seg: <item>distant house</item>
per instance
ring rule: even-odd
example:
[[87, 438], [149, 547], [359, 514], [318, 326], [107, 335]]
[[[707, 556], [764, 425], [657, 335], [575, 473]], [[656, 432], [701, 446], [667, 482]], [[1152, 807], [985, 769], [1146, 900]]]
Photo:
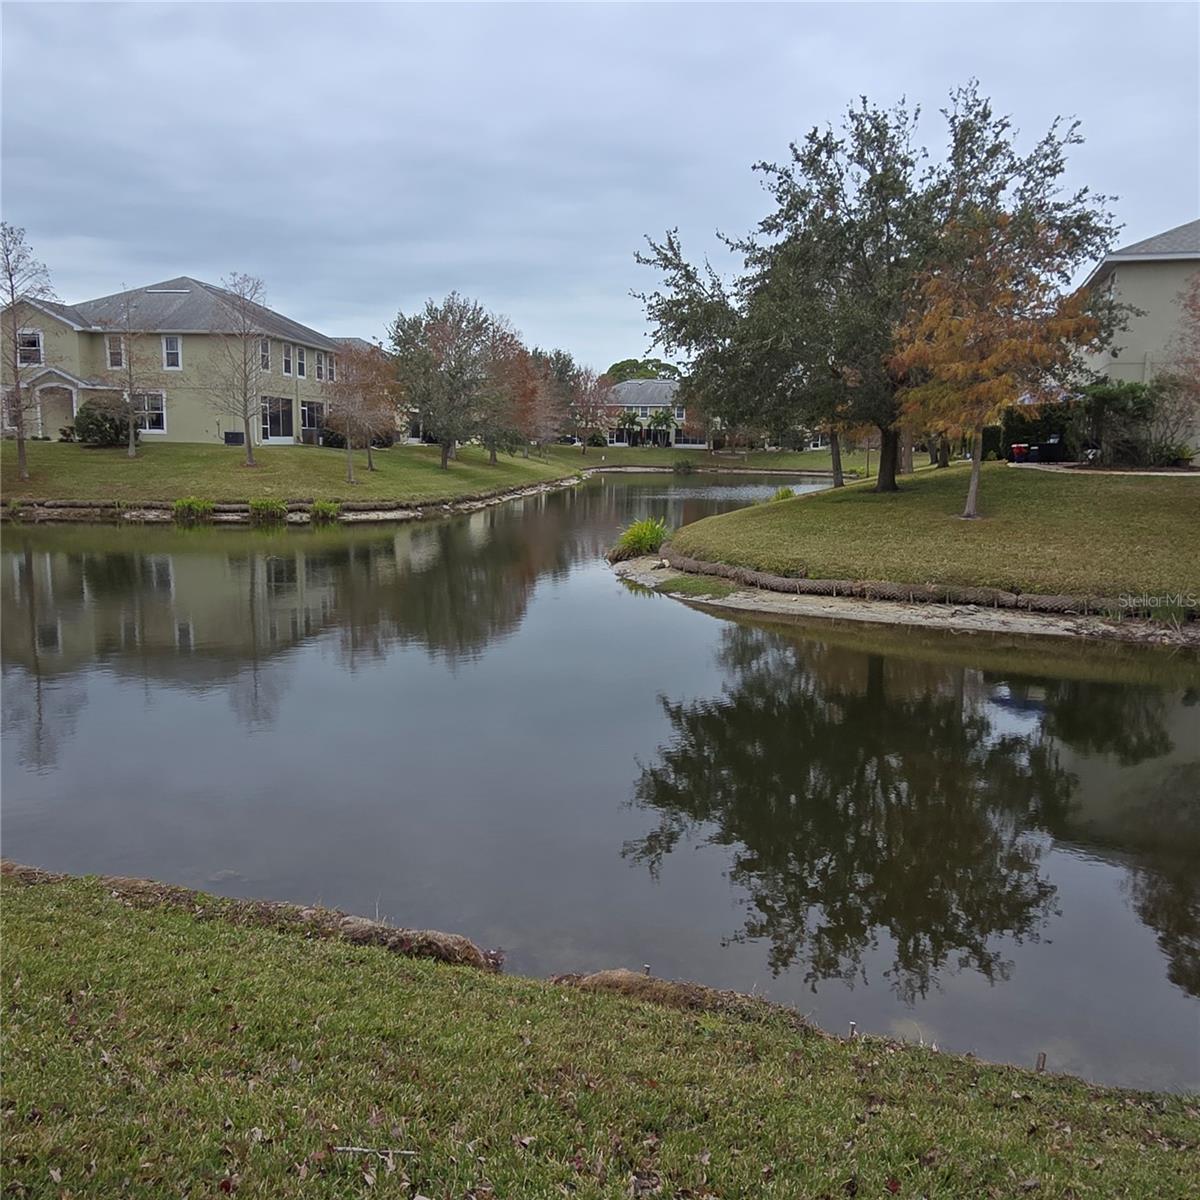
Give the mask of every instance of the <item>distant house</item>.
[[[241, 424], [212, 403], [220, 369], [218, 337], [232, 331], [229, 293], [219, 287], [187, 276], [178, 278], [72, 305], [51, 302], [22, 302], [19, 337], [22, 384], [32, 392], [33, 404], [27, 427], [30, 434], [56, 438], [84, 402], [121, 393], [125, 356], [131, 351], [122, 332], [134, 333], [140, 352], [152, 359], [151, 382], [136, 394], [139, 427], [143, 438], [179, 442], [216, 442], [243, 437]], [[261, 368], [261, 416], [251, 434], [259, 444], [316, 441], [323, 425], [329, 383], [335, 379], [339, 342], [261, 305], [256, 310]], [[4, 384], [10, 387], [6, 351]], [[7, 432], [11, 421], [6, 410], [4, 420]]]
[[1085, 286], [1104, 290], [1115, 299], [1142, 311], [1130, 318], [1128, 328], [1115, 338], [1116, 357], [1110, 352], [1094, 357], [1092, 367], [1115, 381], [1149, 382], [1169, 361], [1171, 343], [1178, 333], [1181, 314], [1180, 296], [1192, 275], [1200, 270], [1200, 219], [1118, 249], [1106, 257], [1090, 274]]
[[[686, 408], [678, 400], [679, 382], [674, 380], [660, 379], [626, 380], [612, 387], [608, 404], [610, 414], [609, 445], [639, 444], [688, 447], [702, 447], [706, 444], [703, 431], [693, 424], [689, 424]], [[626, 413], [635, 415], [638, 423], [627, 425], [619, 424]]]

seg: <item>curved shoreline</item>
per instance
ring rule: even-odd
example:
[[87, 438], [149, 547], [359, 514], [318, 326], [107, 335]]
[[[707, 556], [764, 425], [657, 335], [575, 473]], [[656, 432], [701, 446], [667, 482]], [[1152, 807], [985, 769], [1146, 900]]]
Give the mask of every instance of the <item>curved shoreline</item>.
[[[1102, 611], [1103, 598], [1015, 596], [990, 589], [928, 587], [872, 581], [816, 580], [779, 577], [717, 563], [704, 563], [673, 554], [667, 545], [660, 556], [631, 559], [613, 565], [617, 577], [705, 607], [766, 615], [840, 620], [897, 626], [918, 626], [957, 632], [1013, 633], [1036, 636], [1069, 637], [1200, 649], [1200, 622], [1166, 626], [1133, 617], [1117, 619], [1073, 608], [1073, 604]], [[687, 591], [671, 592], [671, 581], [707, 577], [726, 580], [737, 587], [726, 595], [704, 596]]]

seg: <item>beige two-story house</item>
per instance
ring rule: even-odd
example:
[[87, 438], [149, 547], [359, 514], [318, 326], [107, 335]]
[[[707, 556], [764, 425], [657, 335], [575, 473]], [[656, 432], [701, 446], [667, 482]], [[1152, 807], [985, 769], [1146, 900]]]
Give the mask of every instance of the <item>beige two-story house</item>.
[[1090, 273], [1085, 286], [1104, 290], [1119, 302], [1133, 306], [1137, 313], [1130, 316], [1127, 328], [1115, 337], [1114, 352], [1095, 356], [1092, 367], [1117, 382], [1148, 382], [1169, 364], [1173, 342], [1179, 333], [1182, 314], [1180, 299], [1192, 276], [1200, 269], [1200, 220], [1196, 220], [1113, 251]]
[[[44, 301], [20, 303], [18, 349], [22, 386], [26, 393], [27, 433], [56, 439], [85, 401], [115, 397], [128, 388], [130, 355], [134, 357], [139, 430], [146, 440], [219, 443], [244, 441], [243, 425], [220, 402], [229, 335], [237, 328], [228, 291], [187, 276], [75, 304]], [[263, 306], [254, 306], [261, 412], [251, 431], [256, 444], [318, 441], [332, 381], [336, 380], [338, 341]], [[6, 389], [10, 356], [4, 352]]]

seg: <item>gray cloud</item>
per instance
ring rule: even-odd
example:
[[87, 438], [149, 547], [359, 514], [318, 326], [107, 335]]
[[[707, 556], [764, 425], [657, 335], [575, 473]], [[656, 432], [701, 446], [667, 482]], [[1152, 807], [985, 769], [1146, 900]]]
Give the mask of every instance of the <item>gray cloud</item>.
[[566, 346], [597, 367], [648, 348], [641, 306], [628, 293], [652, 281], [632, 260], [644, 236], [678, 225], [693, 254], [716, 253], [715, 229], [742, 233], [761, 215], [764, 201], [749, 164], [785, 156], [788, 141], [836, 117], [858, 93], [888, 103], [903, 94], [924, 106], [926, 142], [935, 150], [942, 134], [937, 112], [949, 89], [972, 75], [1032, 139], [1059, 113], [1082, 117], [1087, 143], [1073, 158], [1071, 180], [1117, 196], [1129, 241], [1191, 219], [1200, 211], [1200, 18], [1194, 5], [544, 5], [418, 6], [291, 4], [65, 5], [4, 4], [3, 10], [3, 207], [5, 219], [24, 225], [64, 299], [78, 300], [185, 272], [213, 280], [236, 268], [264, 276], [272, 305], [331, 334], [380, 335], [395, 312], [456, 287], [509, 314], [531, 342]]

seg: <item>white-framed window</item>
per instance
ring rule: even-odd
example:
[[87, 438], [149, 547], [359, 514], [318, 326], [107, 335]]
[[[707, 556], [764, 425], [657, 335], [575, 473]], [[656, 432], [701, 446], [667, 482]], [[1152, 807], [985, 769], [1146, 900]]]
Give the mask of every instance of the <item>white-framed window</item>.
[[324, 353], [320, 350], [315, 351], [315, 379], [322, 382], [324, 378], [324, 366], [325, 358]]
[[167, 370], [182, 370], [182, 339], [180, 335], [164, 335], [162, 339], [162, 354], [163, 368]]
[[324, 424], [324, 404], [316, 401], [300, 401], [301, 430], [320, 430]]
[[159, 391], [133, 392], [132, 405], [137, 427], [142, 433], [157, 434], [166, 434], [165, 405], [165, 393]]
[[123, 338], [119, 335], [107, 335], [105, 339], [107, 365], [109, 369], [118, 370], [124, 368], [124, 345]]
[[336, 382], [336, 374], [335, 357], [331, 351], [327, 356], [328, 381], [332, 382]]
[[283, 343], [282, 348], [282, 373], [286, 376], [291, 376], [293, 372], [293, 346], [288, 343]]
[[639, 406], [638, 415], [643, 418], [648, 417], [649, 413], [649, 406], [643, 405]]
[[675, 406], [675, 418], [681, 421], [685, 419], [685, 410], [684, 406]]
[[259, 343], [260, 363], [262, 371], [267, 372], [271, 371], [271, 344], [269, 338], [262, 337]]
[[304, 346], [296, 346], [296, 376], [302, 378], [306, 377], [306, 351]]
[[18, 361], [20, 366], [37, 366], [44, 364], [43, 335], [41, 330], [33, 329], [18, 330]]

